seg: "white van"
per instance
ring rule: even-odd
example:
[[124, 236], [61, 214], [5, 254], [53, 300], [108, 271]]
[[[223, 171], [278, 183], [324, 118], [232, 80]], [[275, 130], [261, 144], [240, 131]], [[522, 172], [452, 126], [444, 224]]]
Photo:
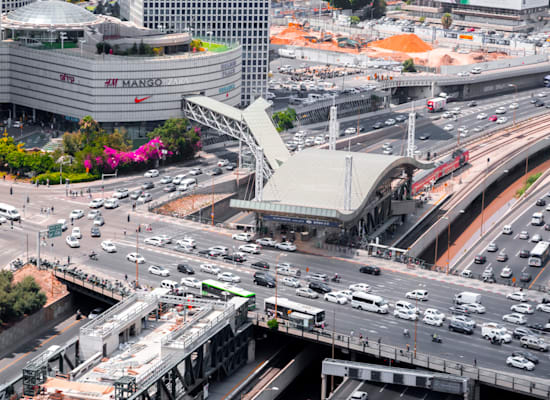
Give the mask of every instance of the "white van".
[[481, 304], [481, 295], [476, 293], [470, 292], [463, 292], [456, 294], [454, 297], [454, 302], [457, 304], [467, 304], [476, 303]]
[[183, 290], [180, 284], [175, 281], [166, 279], [167, 280], [162, 280], [160, 286], [161, 288], [168, 289], [173, 292], [176, 293], [183, 291]]
[[180, 174], [178, 175], [177, 175], [173, 178], [172, 183], [175, 185], [179, 185], [184, 178], [185, 180], [186, 174]]
[[544, 225], [544, 217], [542, 213], [540, 212], [536, 212], [532, 215], [531, 224], [532, 225], [536, 226], [540, 226]]
[[2, 216], [9, 220], [11, 220], [16, 221], [20, 219], [20, 215], [17, 209], [14, 207], [10, 205], [4, 203], [0, 203], [0, 216]]
[[104, 206], [105, 209], [113, 209], [119, 207], [119, 202], [117, 198], [110, 198], [105, 201]]
[[385, 314], [388, 313], [388, 305], [386, 301], [381, 297], [376, 295], [369, 294], [362, 291], [353, 292], [352, 297], [351, 303], [352, 307], [362, 310]]
[[186, 178], [181, 181], [178, 187], [178, 190], [181, 191], [185, 191], [197, 186], [197, 179], [195, 178]]

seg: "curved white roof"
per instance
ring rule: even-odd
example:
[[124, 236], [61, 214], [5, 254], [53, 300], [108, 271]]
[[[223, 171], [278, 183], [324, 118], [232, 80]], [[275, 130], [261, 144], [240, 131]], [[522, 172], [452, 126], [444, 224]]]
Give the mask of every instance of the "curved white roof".
[[39, 25], [77, 25], [75, 24], [84, 25], [97, 23], [98, 17], [84, 8], [64, 1], [52, 0], [34, 2], [10, 12], [6, 17], [8, 21], [20, 24]]

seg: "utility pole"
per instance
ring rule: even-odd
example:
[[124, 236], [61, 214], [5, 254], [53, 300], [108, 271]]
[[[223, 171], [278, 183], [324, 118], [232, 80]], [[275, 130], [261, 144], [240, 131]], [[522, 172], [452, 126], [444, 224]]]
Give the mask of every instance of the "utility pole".
[[409, 113], [408, 126], [407, 152], [407, 157], [415, 158], [414, 157], [414, 151], [415, 129], [415, 119], [414, 106], [414, 102], [415, 101], [411, 102], [411, 112]]
[[141, 227], [141, 224], [139, 224], [137, 229], [136, 230], [136, 282], [135, 289], [137, 289], [139, 285], [139, 265], [137, 255], [140, 253], [138, 252], [139, 246], [139, 231]]
[[212, 192], [211, 205], [211, 225], [214, 226], [214, 176], [212, 173], [212, 179], [211, 188]]

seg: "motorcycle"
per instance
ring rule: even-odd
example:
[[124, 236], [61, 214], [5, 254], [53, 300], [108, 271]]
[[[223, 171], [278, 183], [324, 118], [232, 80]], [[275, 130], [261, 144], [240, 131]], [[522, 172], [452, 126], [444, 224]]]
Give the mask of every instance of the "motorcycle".
[[335, 276], [331, 278], [331, 282], [340, 283], [340, 277], [337, 277]]
[[89, 255], [89, 259], [96, 261], [98, 260], [97, 254], [95, 253], [90, 253]]
[[438, 343], [442, 343], [442, 339], [440, 337], [436, 336], [432, 336], [432, 342]]

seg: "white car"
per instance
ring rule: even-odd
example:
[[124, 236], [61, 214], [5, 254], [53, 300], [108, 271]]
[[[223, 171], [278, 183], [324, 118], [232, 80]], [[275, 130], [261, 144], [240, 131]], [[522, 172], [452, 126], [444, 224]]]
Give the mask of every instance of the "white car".
[[299, 277], [301, 274], [301, 270], [300, 272], [299, 268], [292, 264], [290, 263], [285, 262], [277, 264], [276, 269], [278, 273], [278, 274], [286, 276]]
[[513, 311], [517, 313], [526, 314], [532, 314], [535, 312], [535, 308], [530, 304], [526, 303], [518, 303], [520, 304], [515, 304], [511, 306], [511, 311]]
[[291, 277], [284, 277], [281, 279], [281, 283], [285, 286], [293, 287], [295, 288], [299, 288], [301, 285], [299, 280], [295, 278]]
[[428, 291], [423, 289], [417, 289], [406, 293], [406, 298], [415, 300], [426, 301], [428, 300]]
[[153, 265], [152, 265], [148, 268], [148, 272], [154, 275], [158, 275], [164, 277], [166, 277], [170, 275], [170, 271], [165, 268], [161, 266]]
[[399, 309], [395, 309], [393, 315], [396, 317], [407, 320], [416, 320], [418, 317], [416, 313], [409, 310]]
[[152, 236], [154, 237], [146, 238], [144, 241], [145, 244], [147, 244], [155, 246], [162, 247], [164, 244], [161, 238], [157, 236]]
[[434, 315], [425, 315], [422, 320], [425, 324], [433, 326], [442, 326], [443, 324], [443, 320], [439, 318], [438, 318]]
[[220, 167], [224, 167], [228, 165], [229, 163], [230, 162], [226, 159], [222, 159], [218, 161], [217, 166]]
[[399, 301], [395, 303], [395, 309], [402, 310], [410, 311], [415, 313], [419, 313], [419, 309], [411, 304], [410, 302], [402, 300]]
[[506, 108], [504, 107], [500, 107], [495, 110], [495, 114], [505, 114], [506, 112]]
[[138, 197], [137, 202], [139, 204], [144, 204], [148, 202], [152, 201], [152, 196], [151, 194], [146, 192], [147, 193], [144, 193]]
[[160, 176], [159, 175], [159, 171], [155, 169], [152, 169], [145, 172], [144, 177], [148, 178], [152, 178]]
[[545, 92], [541, 92], [537, 94], [537, 97], [542, 98], [546, 97], [547, 95], [547, 93]]
[[384, 123], [386, 126], [390, 126], [395, 125], [396, 121], [395, 119], [389, 118], [391, 119], [387, 119]]
[[518, 109], [519, 108], [519, 104], [514, 102], [515, 103], [511, 103], [509, 106], [509, 109], [514, 110], [514, 109]]
[[201, 264], [199, 268], [201, 272], [203, 272], [216, 275], [220, 273], [220, 268], [219, 268], [213, 264]]
[[344, 134], [347, 135], [355, 134], [356, 132], [356, 128], [352, 127], [348, 127], [350, 128], [345, 129]]
[[352, 301], [353, 295], [353, 291], [348, 289], [344, 289], [346, 290], [341, 290], [337, 292], [336, 293], [340, 294], [346, 297], [346, 299], [350, 302]]
[[447, 111], [448, 112], [443, 113], [442, 117], [445, 118], [452, 118], [453, 116], [453, 114]]
[[516, 292], [510, 293], [506, 295], [506, 298], [511, 300], [523, 302], [527, 302], [527, 294], [523, 292], [518, 291]]
[[240, 232], [242, 233], [237, 233], [232, 235], [232, 239], [242, 241], [248, 242], [252, 240], [253, 236], [251, 233], [250, 233]]
[[296, 290], [296, 295], [299, 296], [309, 298], [317, 298], [319, 297], [318, 293], [307, 287], [301, 287], [297, 289]]
[[176, 241], [176, 245], [181, 246], [179, 247], [184, 247], [188, 246], [194, 248], [196, 247], [196, 241], [193, 239], [189, 237], [183, 237], [185, 238]]
[[186, 277], [181, 279], [181, 284], [184, 286], [194, 288], [201, 288], [201, 281], [200, 281], [196, 278], [190, 277]]
[[508, 266], [507, 266], [503, 268], [500, 274], [501, 277], [504, 278], [510, 278], [513, 274], [513, 273], [512, 269]]
[[325, 139], [321, 136], [317, 136], [314, 140], [314, 144], [317, 145], [321, 145], [325, 143]]
[[66, 237], [66, 242], [68, 246], [72, 248], [76, 248], [80, 247], [80, 243], [79, 243], [78, 239], [73, 236], [70, 235]]
[[324, 300], [330, 302], [338, 304], [345, 304], [349, 301], [348, 300], [343, 294], [333, 292], [329, 292], [324, 295]]
[[145, 261], [144, 257], [140, 254], [134, 252], [130, 252], [132, 253], [127, 254], [126, 259], [131, 262], [136, 262], [139, 264], [145, 263]]
[[503, 124], [507, 122], [507, 118], [505, 117], [499, 117], [496, 122], [498, 124]]
[[446, 124], [443, 128], [444, 130], [448, 132], [453, 130], [454, 128], [455, 127], [451, 124]]
[[476, 118], [478, 119], [476, 120], [483, 120], [487, 118], [489, 116], [485, 113], [479, 113]]
[[434, 308], [429, 308], [424, 311], [424, 316], [425, 316], [429, 315], [434, 317], [435, 318], [445, 321], [446, 317], [444, 313], [442, 313], [436, 309]]
[[281, 250], [292, 252], [296, 251], [297, 248], [296, 247], [293, 243], [289, 242], [280, 242], [282, 243], [278, 243], [275, 247]]
[[115, 245], [112, 241], [108, 240], [102, 241], [101, 248], [105, 251], [109, 253], [112, 253], [117, 252], [116, 246]]
[[260, 254], [261, 247], [259, 245], [255, 244], [246, 244], [238, 247], [238, 250], [246, 253], [255, 254]]
[[126, 188], [120, 188], [115, 191], [112, 196], [113, 198], [120, 199], [124, 198], [129, 197], [129, 190]]
[[72, 210], [69, 216], [70, 219], [79, 219], [83, 217], [84, 215], [84, 211], [79, 209], [74, 209], [76, 210]]
[[550, 304], [546, 303], [539, 303], [541, 304], [537, 304], [536, 309], [538, 311], [547, 312], [545, 313], [550, 313]]
[[517, 313], [510, 313], [512, 314], [507, 314], [502, 317], [503, 320], [510, 323], [521, 325], [523, 325], [527, 323], [527, 319], [524, 315]]
[[260, 238], [255, 241], [256, 243], [262, 246], [265, 246], [272, 247], [276, 246], [277, 242], [271, 238], [266, 237], [264, 238]]
[[237, 283], [240, 282], [240, 277], [230, 272], [224, 272], [217, 275], [217, 279], [221, 281], [233, 283]]
[[369, 285], [365, 283], [357, 283], [349, 286], [349, 289], [353, 291], [359, 291], [367, 293], [369, 293], [371, 289]]
[[194, 176], [201, 175], [202, 173], [202, 169], [197, 167], [193, 168], [189, 171], [189, 174]]
[[160, 184], [167, 184], [171, 183], [173, 179], [172, 177], [167, 175], [168, 176], [163, 176], [160, 181]]
[[95, 209], [91, 210], [90, 210], [87, 216], [88, 221], [89, 220], [93, 220], [99, 215], [101, 215], [101, 212], [99, 210]]
[[486, 312], [486, 307], [478, 303], [466, 303], [468, 304], [463, 304], [463, 307], [469, 312], [477, 313], [478, 314], [482, 314]]
[[94, 209], [102, 207], [104, 203], [104, 200], [101, 198], [96, 198], [98, 199], [94, 199], [89, 203], [89, 207]]
[[80, 228], [78, 227], [73, 227], [72, 230], [70, 237], [71, 236], [75, 237], [76, 239], [80, 239], [82, 238], [82, 234]]
[[536, 365], [532, 362], [521, 356], [509, 356], [506, 360], [506, 364], [511, 367], [513, 367], [530, 371], [534, 370], [535, 366]]
[[110, 198], [105, 201], [104, 206], [105, 209], [113, 209], [118, 208], [120, 204], [119, 203], [118, 199], [114, 198]]

